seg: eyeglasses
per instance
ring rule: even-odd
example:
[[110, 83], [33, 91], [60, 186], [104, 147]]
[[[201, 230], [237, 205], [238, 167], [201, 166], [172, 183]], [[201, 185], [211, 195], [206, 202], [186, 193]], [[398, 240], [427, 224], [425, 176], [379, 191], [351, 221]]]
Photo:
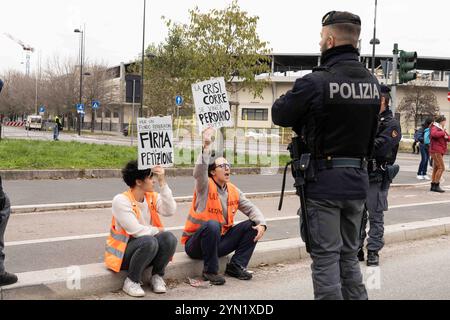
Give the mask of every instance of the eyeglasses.
[[216, 168], [229, 169], [231, 169], [231, 165], [227, 163], [223, 163], [225, 164], [216, 165]]

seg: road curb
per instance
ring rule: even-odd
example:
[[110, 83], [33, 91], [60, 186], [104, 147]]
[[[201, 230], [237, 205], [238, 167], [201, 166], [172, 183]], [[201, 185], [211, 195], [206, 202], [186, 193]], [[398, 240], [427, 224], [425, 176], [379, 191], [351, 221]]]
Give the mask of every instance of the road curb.
[[[126, 273], [115, 274], [105, 268], [103, 264], [91, 264], [80, 266], [30, 272], [18, 274], [19, 282], [14, 285], [1, 288], [0, 292], [2, 300], [9, 300], [34, 299], [38, 300], [53, 299], [74, 299], [92, 295], [103, 294], [120, 290]], [[300, 238], [263, 242], [259, 243], [251, 259], [249, 267], [254, 268], [263, 264], [269, 265], [292, 262], [308, 258], [304, 244]], [[385, 226], [385, 244], [391, 244], [407, 241], [411, 241], [450, 234], [450, 217]], [[177, 253], [167, 268], [166, 279], [182, 281], [189, 277], [200, 277], [203, 267], [201, 261], [189, 259], [185, 253]], [[223, 272], [229, 257], [220, 258], [220, 272]], [[150, 270], [147, 270], [144, 279], [149, 275]], [[81, 282], [76, 281], [78, 275]]]

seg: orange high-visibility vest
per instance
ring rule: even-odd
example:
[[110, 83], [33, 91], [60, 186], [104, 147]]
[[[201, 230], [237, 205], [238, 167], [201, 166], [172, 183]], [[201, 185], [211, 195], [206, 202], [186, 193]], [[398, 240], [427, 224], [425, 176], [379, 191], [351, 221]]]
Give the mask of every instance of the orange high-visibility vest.
[[[120, 272], [123, 259], [130, 236], [122, 227], [120, 232], [116, 227], [116, 221], [113, 215], [111, 226], [110, 234], [107, 240], [104, 260], [107, 267], [116, 272]], [[145, 196], [149, 209], [152, 225], [159, 228], [163, 227], [159, 217], [156, 206], [158, 193], [154, 192], [150, 193], [146, 193]], [[129, 199], [132, 205], [132, 209], [138, 221], [141, 217], [141, 213], [137, 203], [130, 189], [128, 192], [122, 193]]]
[[239, 202], [239, 193], [237, 188], [231, 183], [227, 183], [228, 197], [227, 203], [228, 205], [228, 220], [226, 223], [223, 214], [223, 210], [219, 196], [217, 186], [212, 178], [209, 178], [208, 195], [205, 210], [199, 213], [195, 212], [195, 206], [197, 198], [197, 194], [195, 192], [190, 210], [181, 239], [181, 243], [185, 244], [190, 237], [200, 228], [203, 223], [212, 220], [219, 222], [222, 227], [221, 234], [223, 235], [234, 225], [234, 218], [238, 210]]

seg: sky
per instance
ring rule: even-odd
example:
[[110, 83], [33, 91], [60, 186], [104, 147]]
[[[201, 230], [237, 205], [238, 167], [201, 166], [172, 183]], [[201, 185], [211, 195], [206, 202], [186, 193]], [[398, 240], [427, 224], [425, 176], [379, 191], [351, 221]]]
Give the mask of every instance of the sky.
[[[4, 33], [10, 34], [36, 49], [31, 59], [31, 72], [35, 71], [40, 59], [44, 68], [49, 58], [56, 57], [77, 59], [79, 51], [79, 34], [74, 33], [74, 29], [86, 26], [86, 56], [89, 60], [112, 66], [131, 61], [140, 55], [142, 44], [143, 0], [13, 0], [0, 0], [0, 74], [12, 69], [25, 72], [25, 56], [20, 46], [6, 37]], [[318, 53], [322, 18], [325, 13], [332, 10], [349, 11], [359, 15], [362, 20], [362, 53], [371, 53], [372, 49], [369, 41], [373, 37], [374, 7], [375, 0], [322, 0], [318, 1], [290, 0], [264, 1], [260, 0], [239, 0], [240, 7], [254, 17], [259, 15], [258, 32], [261, 39], [269, 42], [269, 47], [275, 53]], [[426, 1], [410, 0], [378, 0], [377, 23], [377, 37], [382, 42], [377, 47], [377, 54], [391, 54], [395, 42], [399, 43], [399, 48], [408, 51], [417, 51], [419, 56], [450, 57], [450, 35], [449, 28], [450, 0], [430, 0]], [[188, 22], [189, 16], [188, 10], [197, 6], [203, 13], [214, 8], [221, 9], [227, 7], [231, 0], [147, 0], [146, 29], [146, 44], [163, 42], [167, 34], [167, 29], [161, 17], [164, 16], [174, 21], [184, 23]]]

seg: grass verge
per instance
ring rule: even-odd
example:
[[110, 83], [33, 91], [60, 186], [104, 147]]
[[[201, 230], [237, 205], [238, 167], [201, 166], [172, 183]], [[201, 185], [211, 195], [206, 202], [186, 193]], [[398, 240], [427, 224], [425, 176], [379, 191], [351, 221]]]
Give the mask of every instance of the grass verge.
[[[22, 170], [71, 169], [117, 169], [121, 168], [130, 160], [136, 159], [137, 155], [137, 148], [125, 146], [90, 144], [76, 142], [28, 140], [5, 139], [0, 141], [0, 169], [5, 170]], [[229, 161], [235, 167], [246, 167], [283, 166], [290, 158], [286, 155], [272, 156], [256, 155], [237, 155], [234, 160], [232, 152], [228, 151], [225, 155]], [[175, 148], [175, 158], [176, 168], [193, 167], [200, 150], [180, 149]]]

